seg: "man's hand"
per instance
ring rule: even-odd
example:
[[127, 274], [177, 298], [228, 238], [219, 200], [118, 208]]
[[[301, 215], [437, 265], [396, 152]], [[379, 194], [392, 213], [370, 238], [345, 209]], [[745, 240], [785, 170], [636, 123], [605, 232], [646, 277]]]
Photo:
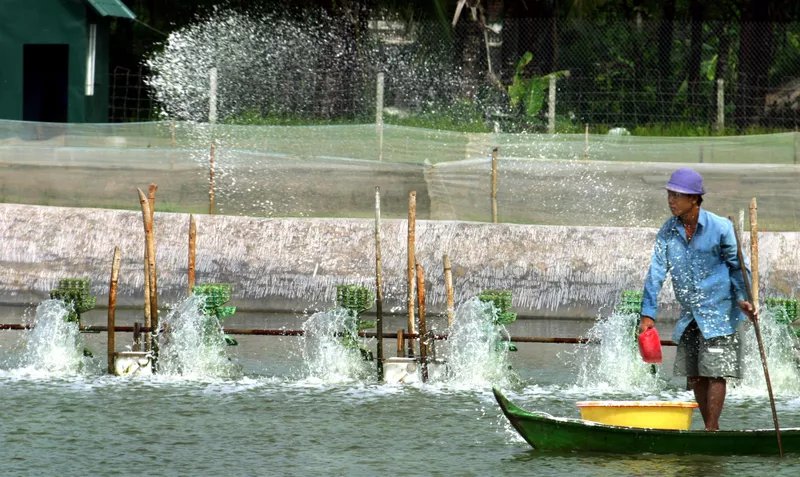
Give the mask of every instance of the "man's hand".
[[642, 316], [641, 318], [640, 325], [640, 333], [645, 331], [647, 329], [651, 328], [655, 328], [655, 324], [654, 320], [650, 317], [646, 316]]
[[738, 301], [738, 305], [741, 310], [748, 318], [751, 322], [755, 323], [758, 317], [758, 313], [754, 311], [753, 307], [751, 303], [747, 301]]

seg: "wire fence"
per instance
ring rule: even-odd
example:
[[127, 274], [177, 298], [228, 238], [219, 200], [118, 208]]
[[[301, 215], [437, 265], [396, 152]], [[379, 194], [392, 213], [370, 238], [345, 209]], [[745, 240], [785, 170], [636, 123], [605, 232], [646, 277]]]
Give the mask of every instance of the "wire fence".
[[[355, 39], [339, 27], [330, 30], [340, 36], [314, 50], [303, 37], [305, 57], [292, 50], [291, 38], [270, 54], [270, 61], [259, 60], [258, 44], [243, 52], [234, 30], [214, 40], [219, 57], [212, 66], [219, 70], [218, 103], [220, 121], [245, 122], [262, 118], [293, 118], [299, 121], [370, 122], [375, 119], [377, 72], [384, 72], [384, 106], [387, 122], [448, 128], [476, 127], [480, 130], [578, 132], [587, 124], [598, 133], [612, 128], [663, 127], [704, 132], [761, 129], [794, 129], [800, 120], [800, 24], [638, 21], [601, 23], [576, 20], [512, 19], [482, 29], [465, 17], [454, 29], [435, 24], [380, 20], [370, 21], [368, 32]], [[163, 69], [113, 70], [111, 84], [110, 117], [113, 122], [151, 120], [163, 112], [179, 119], [206, 120], [211, 93], [206, 62], [187, 69], [195, 74], [167, 75]], [[209, 55], [185, 54], [183, 62], [206, 60]], [[188, 88], [178, 83], [188, 76], [193, 82]]]

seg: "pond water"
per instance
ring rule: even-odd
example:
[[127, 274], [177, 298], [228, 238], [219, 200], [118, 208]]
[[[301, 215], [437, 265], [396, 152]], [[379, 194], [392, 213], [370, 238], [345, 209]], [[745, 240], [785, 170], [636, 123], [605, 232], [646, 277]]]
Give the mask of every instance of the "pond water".
[[[2, 470], [5, 475], [427, 475], [659, 475], [798, 475], [800, 463], [797, 458], [673, 456], [542, 453], [530, 448], [511, 428], [493, 399], [489, 385], [472, 387], [455, 382], [389, 386], [364, 379], [332, 383], [306, 375], [299, 337], [236, 336], [239, 346], [226, 348], [231, 361], [241, 366], [241, 375], [231, 378], [164, 376], [122, 378], [103, 375], [104, 357], [87, 360], [82, 372], [62, 374], [35, 373], [13, 364], [25, 346], [26, 332], [0, 331], [0, 434]], [[580, 417], [574, 402], [589, 399], [640, 399], [693, 400], [683, 380], [671, 377], [674, 348], [665, 348], [665, 360], [658, 373], [664, 378], [649, 386], [617, 386], [604, 382], [578, 381], [582, 369], [599, 354], [596, 348], [567, 345], [521, 343], [509, 357], [521, 381], [503, 389], [509, 398], [521, 407], [567, 417]], [[743, 387], [730, 391], [721, 422], [723, 428], [768, 428], [773, 426], [766, 391]], [[525, 320], [508, 326], [512, 336], [587, 336], [593, 320]], [[297, 328], [307, 317], [242, 314], [232, 316], [229, 327]], [[793, 386], [777, 390], [778, 411], [782, 427], [800, 427], [800, 397]], [[82, 334], [86, 346], [102, 357], [106, 342], [105, 334]], [[0, 322], [20, 322], [25, 311], [20, 308], [2, 308]], [[119, 312], [120, 325], [129, 325], [141, 312]], [[103, 323], [103, 311], [87, 313], [84, 323]], [[386, 329], [403, 328], [404, 317], [389, 318]], [[117, 335], [119, 348], [130, 342], [130, 334]], [[394, 354], [394, 340], [386, 340], [386, 356]], [[692, 428], [702, 428], [699, 412], [695, 412]], [[668, 338], [669, 323], [660, 332]]]

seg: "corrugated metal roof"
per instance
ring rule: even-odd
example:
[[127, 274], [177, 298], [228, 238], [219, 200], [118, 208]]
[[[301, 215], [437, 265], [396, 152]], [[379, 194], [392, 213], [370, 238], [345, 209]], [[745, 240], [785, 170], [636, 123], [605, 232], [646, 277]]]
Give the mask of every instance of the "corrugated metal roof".
[[106, 17], [110, 16], [113, 17], [117, 17], [135, 19], [135, 14], [120, 0], [87, 0], [99, 15]]

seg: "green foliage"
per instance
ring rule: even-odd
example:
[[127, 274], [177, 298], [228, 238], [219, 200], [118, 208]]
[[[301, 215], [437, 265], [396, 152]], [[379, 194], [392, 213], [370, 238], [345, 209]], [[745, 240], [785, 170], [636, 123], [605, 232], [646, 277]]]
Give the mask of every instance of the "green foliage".
[[94, 308], [96, 304], [96, 296], [89, 295], [90, 283], [90, 279], [86, 278], [60, 278], [58, 288], [50, 291], [50, 298], [63, 301], [67, 305], [73, 305], [65, 321], [81, 324], [81, 314]]
[[493, 131], [485, 121], [482, 109], [473, 101], [464, 99], [449, 105], [440, 105], [436, 107], [429, 107], [423, 112], [410, 114], [406, 117], [384, 115], [385, 124], [440, 130], [473, 133], [484, 133]]
[[530, 120], [538, 116], [544, 105], [547, 91], [549, 87], [550, 76], [555, 75], [557, 79], [563, 78], [569, 75], [567, 71], [561, 71], [542, 76], [532, 76], [528, 77], [525, 72], [526, 66], [533, 60], [533, 55], [530, 51], [526, 51], [516, 66], [512, 82], [508, 87], [509, 100], [512, 110], [518, 109], [520, 104], [524, 105], [525, 116]]

